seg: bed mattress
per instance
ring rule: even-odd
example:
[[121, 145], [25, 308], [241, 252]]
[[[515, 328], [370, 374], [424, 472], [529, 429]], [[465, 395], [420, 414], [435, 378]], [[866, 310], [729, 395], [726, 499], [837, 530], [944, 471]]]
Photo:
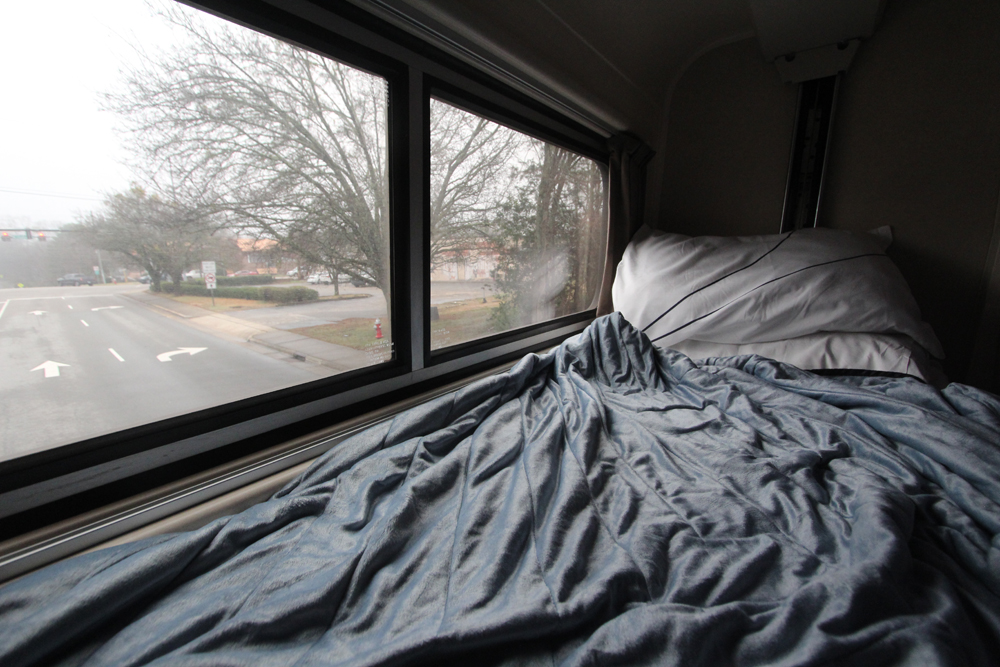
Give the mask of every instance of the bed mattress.
[[696, 361], [656, 346], [615, 313], [544, 356], [529, 355], [512, 369], [407, 412], [340, 444], [268, 501], [192, 532], [152, 538], [68, 559], [0, 588], [0, 663], [7, 665], [348, 665], [457, 664], [864, 665], [994, 665], [1000, 644], [1000, 405], [991, 395], [954, 383], [941, 391], [909, 378], [825, 378], [752, 355]]

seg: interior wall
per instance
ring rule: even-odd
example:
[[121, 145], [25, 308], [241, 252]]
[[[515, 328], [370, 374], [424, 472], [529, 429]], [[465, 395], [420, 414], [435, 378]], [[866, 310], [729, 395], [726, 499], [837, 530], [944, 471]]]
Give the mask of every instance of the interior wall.
[[[896, 239], [889, 252], [913, 290], [923, 315], [939, 335], [947, 355], [946, 370], [952, 379], [969, 381], [968, 368], [979, 363], [972, 353], [988, 275], [987, 259], [1000, 198], [1000, 4], [992, 0], [890, 0], [874, 36], [863, 44], [843, 81], [834, 124], [820, 225], [858, 231], [889, 224]], [[796, 87], [781, 84], [773, 65], [765, 63], [755, 39], [716, 48], [695, 62], [678, 82], [669, 113], [659, 216], [651, 224], [665, 230], [688, 234], [727, 235], [778, 233], [796, 103]]]
[[673, 93], [663, 154], [662, 179], [658, 220], [650, 220], [650, 225], [668, 231], [693, 235], [734, 235], [775, 233], [779, 231], [797, 95], [797, 88], [781, 83], [773, 66], [764, 60], [755, 37], [716, 48], [695, 61], [679, 80]]
[[953, 379], [966, 379], [983, 298], [984, 273], [1000, 192], [1000, 4], [992, 0], [897, 0], [889, 3], [877, 32], [861, 49], [843, 82], [835, 124], [820, 225], [857, 231], [888, 223], [893, 228], [894, 242], [889, 252], [913, 290], [924, 317], [934, 328], [947, 353], [946, 370]]

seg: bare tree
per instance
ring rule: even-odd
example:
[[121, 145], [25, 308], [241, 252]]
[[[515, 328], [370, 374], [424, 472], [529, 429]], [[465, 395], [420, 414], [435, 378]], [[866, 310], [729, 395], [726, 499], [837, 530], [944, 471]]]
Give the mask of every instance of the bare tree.
[[134, 185], [129, 191], [108, 196], [103, 212], [87, 214], [82, 220], [81, 235], [95, 248], [121, 253], [147, 271], [155, 291], [161, 290], [161, 277], [167, 275], [177, 284], [181, 283], [183, 271], [193, 263], [215, 252], [222, 241], [211, 236], [215, 230], [205, 211], [193, 210], [162, 199], [156, 195], [148, 195], [144, 189]]
[[496, 206], [508, 196], [519, 175], [520, 162], [529, 144], [525, 135], [479, 116], [469, 113], [443, 102], [432, 100], [430, 108], [431, 168], [430, 173], [431, 255], [432, 265], [440, 264], [455, 254], [474, 253], [479, 241], [490, 238], [489, 220]]
[[[139, 68], [129, 72], [122, 92], [108, 96], [109, 107], [125, 118], [142, 167], [154, 182], [184, 194], [179, 198], [227, 212], [229, 224], [247, 235], [275, 240], [311, 264], [326, 267], [335, 281], [338, 273], [379, 286], [389, 299], [389, 264], [388, 93], [385, 79], [234, 25], [206, 19], [189, 9], [177, 5], [160, 11], [184, 37], [172, 52], [147, 55]], [[434, 156], [446, 166], [432, 193], [432, 216], [439, 245], [453, 245], [476, 220], [479, 193], [494, 185], [516, 140], [490, 124], [445, 104], [434, 117]]]
[[534, 156], [524, 167], [517, 192], [497, 207], [491, 219], [491, 238], [499, 256], [495, 277], [501, 304], [492, 317], [495, 323], [502, 330], [584, 310], [590, 306], [597, 292], [602, 267], [603, 237], [606, 232], [603, 176], [595, 162], [553, 145], [536, 142], [533, 148]]

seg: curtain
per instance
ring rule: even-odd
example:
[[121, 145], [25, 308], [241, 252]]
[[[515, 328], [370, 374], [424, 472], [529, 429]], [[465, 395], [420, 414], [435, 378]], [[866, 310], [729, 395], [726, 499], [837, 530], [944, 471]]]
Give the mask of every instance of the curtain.
[[609, 314], [614, 310], [612, 302], [611, 290], [618, 264], [630, 239], [643, 223], [645, 196], [646, 165], [655, 153], [647, 144], [631, 134], [623, 133], [609, 139], [608, 209], [609, 213], [609, 225], [605, 267], [598, 299], [597, 316]]

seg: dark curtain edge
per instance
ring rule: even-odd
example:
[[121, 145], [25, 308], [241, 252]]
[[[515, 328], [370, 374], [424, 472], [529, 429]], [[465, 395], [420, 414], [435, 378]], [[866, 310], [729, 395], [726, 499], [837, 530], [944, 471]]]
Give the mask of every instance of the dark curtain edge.
[[597, 306], [597, 317], [606, 315], [614, 311], [611, 291], [617, 267], [630, 240], [643, 223], [645, 199], [647, 164], [654, 154], [653, 149], [639, 138], [629, 133], [621, 133], [608, 139], [610, 157], [608, 173], [608, 238], [604, 271]]

